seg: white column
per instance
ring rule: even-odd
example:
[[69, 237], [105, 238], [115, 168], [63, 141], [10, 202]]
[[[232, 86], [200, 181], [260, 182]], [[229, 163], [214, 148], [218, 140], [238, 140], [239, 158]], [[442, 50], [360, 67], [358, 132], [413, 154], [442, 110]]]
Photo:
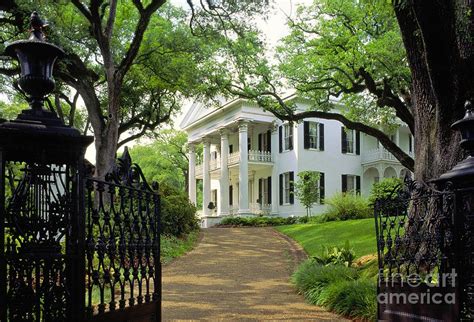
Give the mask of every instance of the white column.
[[239, 150], [240, 154], [239, 171], [239, 214], [249, 214], [250, 212], [249, 206], [248, 185], [248, 122], [239, 122]]
[[399, 128], [397, 128], [395, 136], [395, 142], [397, 146], [400, 146], [400, 133]]
[[271, 215], [278, 215], [279, 195], [279, 185], [278, 162], [279, 153], [278, 130], [278, 126], [274, 125], [271, 129], [271, 141], [272, 159], [273, 163], [272, 170], [272, 177], [271, 200]]
[[189, 159], [188, 180], [188, 188], [189, 200], [190, 200], [192, 204], [196, 205], [196, 179], [195, 174], [196, 160], [195, 147], [193, 144], [189, 144]]
[[229, 152], [228, 133], [226, 129], [220, 130], [221, 138], [221, 145], [220, 152], [221, 150], [220, 163], [220, 167], [221, 171], [220, 182], [220, 215], [229, 215], [229, 179], [228, 158]]
[[203, 216], [210, 216], [211, 211], [208, 207], [211, 200], [211, 184], [210, 179], [211, 181], [210, 174], [210, 142], [206, 140], [203, 143]]

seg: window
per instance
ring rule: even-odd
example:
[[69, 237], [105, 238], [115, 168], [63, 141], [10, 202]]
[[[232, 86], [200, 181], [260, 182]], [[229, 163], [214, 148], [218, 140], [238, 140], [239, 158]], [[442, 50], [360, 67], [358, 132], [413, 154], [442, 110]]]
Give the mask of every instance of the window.
[[318, 123], [314, 122], [310, 122], [309, 125], [309, 148], [316, 149], [318, 148]]
[[232, 154], [233, 152], [233, 145], [231, 145], [233, 144], [229, 145], [229, 154]]
[[286, 151], [290, 150], [291, 143], [290, 143], [292, 139], [292, 129], [289, 124], [285, 124], [284, 127], [284, 150]]
[[287, 173], [280, 174], [280, 205], [290, 204], [294, 204], [294, 193], [293, 195], [294, 189], [293, 183], [294, 179], [294, 172], [285, 172]]
[[259, 181], [259, 189], [258, 203], [262, 205], [271, 204], [271, 177], [267, 177], [269, 178], [260, 178]]
[[261, 151], [271, 152], [271, 131], [266, 131], [268, 132], [260, 133], [258, 135], [258, 150]]
[[341, 152], [345, 154], [350, 153], [354, 153], [358, 155], [360, 154], [360, 132], [342, 127], [341, 130]]
[[316, 122], [306, 121], [304, 123], [304, 149], [317, 149], [323, 152], [324, 148], [324, 124]]
[[352, 130], [348, 130], [346, 131], [347, 147], [347, 153], [354, 153], [354, 131]]
[[283, 178], [284, 199], [284, 204], [289, 204], [290, 202], [290, 182], [289, 173], [284, 173]]
[[345, 174], [347, 175], [342, 175], [342, 192], [348, 192], [353, 193], [360, 194], [360, 188], [361, 184], [360, 180], [360, 176], [354, 175], [349, 175]]
[[293, 148], [293, 126], [290, 126], [290, 124], [285, 124], [279, 127], [279, 129], [280, 153], [286, 151], [292, 150]]

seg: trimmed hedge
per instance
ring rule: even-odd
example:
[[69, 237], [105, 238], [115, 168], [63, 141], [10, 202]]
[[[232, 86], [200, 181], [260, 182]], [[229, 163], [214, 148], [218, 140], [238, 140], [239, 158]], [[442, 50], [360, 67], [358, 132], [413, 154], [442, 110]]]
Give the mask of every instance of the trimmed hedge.
[[[271, 226], [288, 225], [292, 224], [299, 223], [299, 217], [289, 217], [285, 218], [279, 217], [234, 217], [232, 216], [224, 218], [218, 226], [247, 227], [260, 227]], [[304, 216], [300, 218], [305, 218]]]

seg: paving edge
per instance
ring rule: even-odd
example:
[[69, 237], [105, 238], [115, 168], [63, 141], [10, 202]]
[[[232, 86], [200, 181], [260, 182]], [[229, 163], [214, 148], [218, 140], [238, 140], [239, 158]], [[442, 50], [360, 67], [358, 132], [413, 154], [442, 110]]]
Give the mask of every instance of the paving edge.
[[285, 240], [289, 246], [289, 250], [290, 254], [292, 257], [293, 263], [292, 272], [290, 273], [293, 273], [299, 265], [307, 259], [308, 259], [308, 254], [304, 251], [303, 247], [290, 237], [280, 232], [274, 228], [271, 228], [275, 235], [279, 237], [281, 239]]

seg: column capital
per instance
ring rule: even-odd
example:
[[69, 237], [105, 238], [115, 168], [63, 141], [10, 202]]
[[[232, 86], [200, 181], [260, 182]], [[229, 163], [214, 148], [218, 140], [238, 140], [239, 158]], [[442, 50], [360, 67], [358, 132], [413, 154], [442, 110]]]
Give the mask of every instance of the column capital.
[[205, 145], [210, 145], [211, 141], [211, 139], [206, 137], [202, 138], [202, 143]]
[[221, 136], [221, 138], [223, 137], [227, 137], [230, 132], [229, 129], [225, 128], [226, 127], [222, 127], [218, 129], [218, 131]]
[[278, 129], [277, 121], [272, 121], [272, 122], [269, 127], [269, 130], [272, 132], [276, 132]]
[[239, 132], [246, 132], [248, 131], [248, 127], [249, 121], [247, 120], [239, 120], [238, 123]]
[[188, 148], [189, 152], [195, 152], [196, 145], [194, 144], [196, 143], [188, 143]]

